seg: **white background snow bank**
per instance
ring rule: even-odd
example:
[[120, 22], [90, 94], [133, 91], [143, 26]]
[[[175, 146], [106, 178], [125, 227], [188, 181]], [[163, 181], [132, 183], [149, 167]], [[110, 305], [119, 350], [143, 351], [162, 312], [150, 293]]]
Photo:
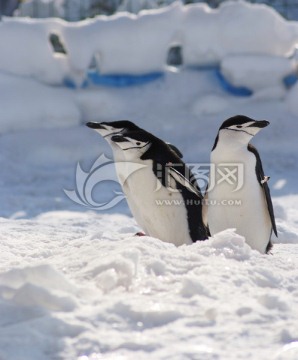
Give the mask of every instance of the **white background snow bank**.
[[250, 55], [246, 56], [240, 55], [242, 56], [230, 56], [223, 59], [220, 69], [225, 78], [233, 85], [239, 87], [245, 87], [253, 91], [257, 95], [259, 91], [264, 91], [264, 89], [269, 89], [271, 90], [276, 89], [283, 94], [287, 93], [283, 81], [286, 76], [297, 72], [296, 64], [294, 59], [288, 59], [283, 57], [263, 56], [256, 56]]
[[[62, 84], [64, 79], [69, 77], [81, 84], [94, 58], [100, 74], [140, 74], [163, 71], [166, 69], [167, 55], [172, 46], [181, 45], [184, 65], [202, 65], [219, 64], [223, 58], [229, 55], [269, 55], [286, 57], [292, 54], [298, 39], [297, 23], [287, 22], [275, 11], [267, 6], [242, 2], [225, 2], [217, 9], [212, 9], [205, 4], [185, 6], [178, 2], [162, 9], [143, 11], [136, 15], [120, 13], [110, 17], [101, 16], [75, 23], [69, 23], [59, 20], [10, 19], [0, 23], [0, 70], [14, 74], [32, 76], [50, 84]], [[56, 54], [49, 40], [51, 34], [58, 35], [68, 54]]]
[[56, 29], [63, 21], [55, 20], [39, 20], [23, 19], [5, 18], [0, 23], [0, 47], [1, 51], [0, 60], [0, 70], [13, 74], [33, 77], [43, 82], [54, 85], [61, 84], [63, 80], [68, 74], [69, 67], [67, 63], [67, 58], [61, 54], [55, 54], [53, 49], [49, 41], [49, 36], [52, 32], [56, 32]]
[[219, 62], [228, 55], [265, 55], [285, 56], [291, 54], [297, 41], [297, 25], [292, 24], [283, 19], [276, 11], [264, 5], [256, 4], [252, 4], [243, 1], [235, 2], [223, 2], [218, 9], [211, 9], [207, 4], [196, 4], [183, 7], [184, 17], [182, 36], [183, 40], [182, 44], [185, 63], [194, 65], [201, 64], [206, 65]]
[[177, 29], [181, 20], [181, 6], [175, 3], [173, 6], [156, 11], [147, 11], [143, 12], [138, 16], [126, 13], [122, 13], [109, 17], [99, 17], [95, 20], [85, 21], [78, 25], [72, 26], [71, 24], [62, 28], [62, 36], [68, 49], [70, 65], [72, 70], [81, 71], [84, 75], [94, 56], [96, 60], [98, 68], [101, 74], [140, 74], [154, 72], [160, 72], [165, 70], [168, 51], [173, 41], [174, 43]]

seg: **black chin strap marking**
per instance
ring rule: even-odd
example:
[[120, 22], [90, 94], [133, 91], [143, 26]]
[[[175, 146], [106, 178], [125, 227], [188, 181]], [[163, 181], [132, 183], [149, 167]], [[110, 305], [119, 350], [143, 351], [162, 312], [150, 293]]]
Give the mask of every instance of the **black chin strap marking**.
[[147, 142], [146, 144], [140, 147], [141, 146], [129, 147], [131, 148], [121, 149], [124, 151], [132, 149], [141, 149], [148, 145], [150, 142]]
[[249, 133], [249, 132], [246, 131], [241, 129], [242, 130], [239, 129], [235, 130], [237, 129], [225, 128], [227, 130], [239, 132], [243, 132], [251, 136], [255, 136], [254, 135]]

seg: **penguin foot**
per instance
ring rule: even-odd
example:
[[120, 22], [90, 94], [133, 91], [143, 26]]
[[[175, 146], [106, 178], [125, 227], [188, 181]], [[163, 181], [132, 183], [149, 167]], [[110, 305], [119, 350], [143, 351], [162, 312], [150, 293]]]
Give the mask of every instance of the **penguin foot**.
[[141, 232], [137, 232], [134, 236], [146, 236], [146, 234], [144, 232], [140, 231]]

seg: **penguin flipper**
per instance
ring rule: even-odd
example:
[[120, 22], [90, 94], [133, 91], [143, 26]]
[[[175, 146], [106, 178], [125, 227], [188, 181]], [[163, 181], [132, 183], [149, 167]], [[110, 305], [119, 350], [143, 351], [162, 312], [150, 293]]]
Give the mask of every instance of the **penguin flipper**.
[[189, 191], [195, 194], [200, 197], [201, 197], [201, 195], [199, 191], [195, 188], [189, 180], [173, 167], [170, 167], [168, 168], [169, 174], [173, 179], [179, 183], [184, 187], [188, 189], [188, 191]]
[[278, 236], [277, 231], [275, 220], [275, 218], [270, 191], [268, 184], [268, 181], [270, 177], [264, 175], [264, 173], [260, 156], [257, 150], [253, 145], [249, 144], [248, 145], [248, 150], [254, 154], [256, 158], [256, 175], [261, 187], [263, 188], [269, 213], [273, 230], [276, 236]]
[[[207, 240], [210, 235], [210, 231], [208, 225], [204, 221], [202, 212], [203, 210], [203, 198], [201, 192], [182, 174], [181, 174], [179, 170], [173, 167], [169, 167], [168, 172], [169, 176], [171, 177], [185, 189], [192, 194], [189, 194], [190, 198], [195, 198], [198, 202], [198, 204], [201, 204], [201, 208], [199, 214], [196, 210], [195, 219], [192, 214], [190, 217], [191, 225], [192, 230], [190, 230], [190, 234], [193, 230], [191, 237], [193, 242], [200, 240]], [[201, 222], [199, 221], [201, 215]], [[196, 209], [200, 209], [197, 206]]]
[[267, 183], [270, 179], [270, 177], [268, 176], [264, 176], [262, 180], [261, 179], [261, 184]]
[[170, 143], [167, 143], [167, 144], [174, 153], [181, 159], [183, 158], [183, 155], [179, 149], [174, 145]]

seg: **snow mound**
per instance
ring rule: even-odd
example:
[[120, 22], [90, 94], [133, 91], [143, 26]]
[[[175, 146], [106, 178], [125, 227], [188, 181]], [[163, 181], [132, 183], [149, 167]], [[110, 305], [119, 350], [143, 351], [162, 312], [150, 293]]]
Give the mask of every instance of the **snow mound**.
[[59, 311], [72, 311], [77, 305], [70, 294], [64, 294], [68, 292], [72, 293], [75, 289], [64, 278], [49, 265], [42, 265], [35, 267], [30, 267], [22, 269], [13, 269], [0, 275], [1, 297], [7, 300], [11, 300], [16, 305], [31, 307], [39, 307], [43, 309]]
[[61, 274], [57, 272], [54, 268], [47, 264], [42, 265], [20, 269], [13, 269], [5, 273], [0, 273], [0, 285], [5, 286], [9, 286], [16, 289], [22, 286], [27, 283], [38, 286], [43, 286], [46, 288], [51, 288], [57, 290], [73, 292], [75, 289]]
[[[251, 54], [281, 56], [290, 55], [293, 51], [297, 40], [296, 36], [297, 26], [290, 24], [271, 8], [264, 5], [256, 4], [252, 4], [242, 1], [237, 2], [231, 1], [222, 2], [218, 9], [211, 9], [207, 4], [196, 4], [183, 7], [184, 16], [183, 23], [184, 29], [182, 34], [183, 56], [186, 64], [193, 65], [204, 65], [212, 63], [218, 63], [228, 55], [253, 55]], [[253, 33], [251, 30], [252, 26], [254, 29]]]
[[0, 66], [0, 70], [16, 75], [33, 77], [43, 82], [53, 85], [61, 84], [64, 78], [68, 73], [69, 68], [67, 58], [64, 54], [55, 53], [49, 41], [50, 32], [57, 32], [63, 21], [57, 20], [37, 20], [17, 18], [5, 18], [0, 23], [0, 45], [1, 49]]
[[72, 321], [66, 321], [59, 318], [59, 313], [71, 313], [76, 309], [77, 304], [75, 287], [69, 283], [63, 275], [57, 271], [49, 264], [35, 265], [22, 268], [13, 268], [6, 272], [0, 274], [0, 348], [0, 357], [7, 359], [47, 359], [57, 353], [61, 347], [59, 340], [62, 336], [66, 336], [70, 338], [78, 336], [84, 330], [84, 326]]
[[225, 256], [226, 258], [238, 260], [246, 260], [250, 258], [251, 254], [251, 248], [245, 243], [245, 238], [235, 233], [235, 229], [228, 229], [220, 233], [214, 235], [214, 239], [210, 245], [214, 248], [217, 255]]
[[295, 61], [283, 57], [247, 55], [241, 55], [233, 56], [229, 56], [223, 59], [220, 66], [221, 71], [224, 77], [233, 85], [237, 87], [245, 87], [251, 90], [256, 93], [269, 87], [272, 92], [272, 88], [277, 89], [285, 94], [285, 88], [282, 80], [288, 75], [295, 72]]
[[[289, 55], [294, 49], [293, 45], [296, 43], [296, 32], [286, 20], [272, 8], [261, 4], [254, 5], [244, 1], [235, 2], [231, 1], [222, 4], [219, 14], [220, 20], [218, 24], [218, 28], [220, 32], [220, 39], [224, 45], [225, 54], [265, 54], [279, 56]], [[251, 26], [254, 26], [254, 32], [251, 31]]]
[[250, 258], [252, 254], [252, 249], [245, 243], [245, 238], [235, 233], [235, 229], [228, 229], [216, 234], [207, 241], [203, 242], [197, 242], [198, 246], [199, 246], [198, 250], [199, 254], [206, 255], [214, 255], [224, 257], [228, 259], [233, 259], [238, 261], [242, 261], [246, 260]]
[[[73, 26], [69, 25], [64, 27], [62, 35], [68, 50], [71, 71], [84, 75], [94, 57], [98, 69], [101, 74], [141, 74], [155, 72], [160, 72], [165, 70], [167, 54], [173, 40], [174, 42], [177, 29], [181, 20], [181, 3], [177, 3], [163, 9], [148, 11], [144, 11], [137, 15], [125, 13], [119, 13], [110, 17], [98, 17], [94, 20], [85, 21], [78, 25]], [[88, 38], [87, 42], [84, 40]]]
[[[30, 76], [52, 85], [63, 84], [66, 79], [78, 85], [83, 84], [91, 67], [101, 74], [131, 74], [135, 75], [164, 72], [167, 67], [167, 59], [169, 51], [173, 46], [181, 46], [184, 65], [191, 66], [220, 64], [221, 60], [231, 55], [262, 55], [287, 57], [292, 54], [297, 43], [297, 24], [288, 22], [269, 6], [240, 2], [224, 2], [216, 9], [211, 9], [207, 4], [197, 4], [185, 6], [180, 2], [176, 2], [165, 8], [141, 11], [138, 15], [123, 12], [109, 17], [100, 16], [75, 23], [69, 23], [56, 19], [41, 20], [16, 18], [2, 21], [0, 25], [0, 43], [1, 49], [0, 70], [17, 75]], [[64, 50], [59, 52], [50, 40], [53, 35], [57, 38]]]
[[298, 341], [294, 341], [284, 346], [282, 350], [280, 351], [276, 357], [274, 357], [274, 360], [296, 360], [298, 357]]

